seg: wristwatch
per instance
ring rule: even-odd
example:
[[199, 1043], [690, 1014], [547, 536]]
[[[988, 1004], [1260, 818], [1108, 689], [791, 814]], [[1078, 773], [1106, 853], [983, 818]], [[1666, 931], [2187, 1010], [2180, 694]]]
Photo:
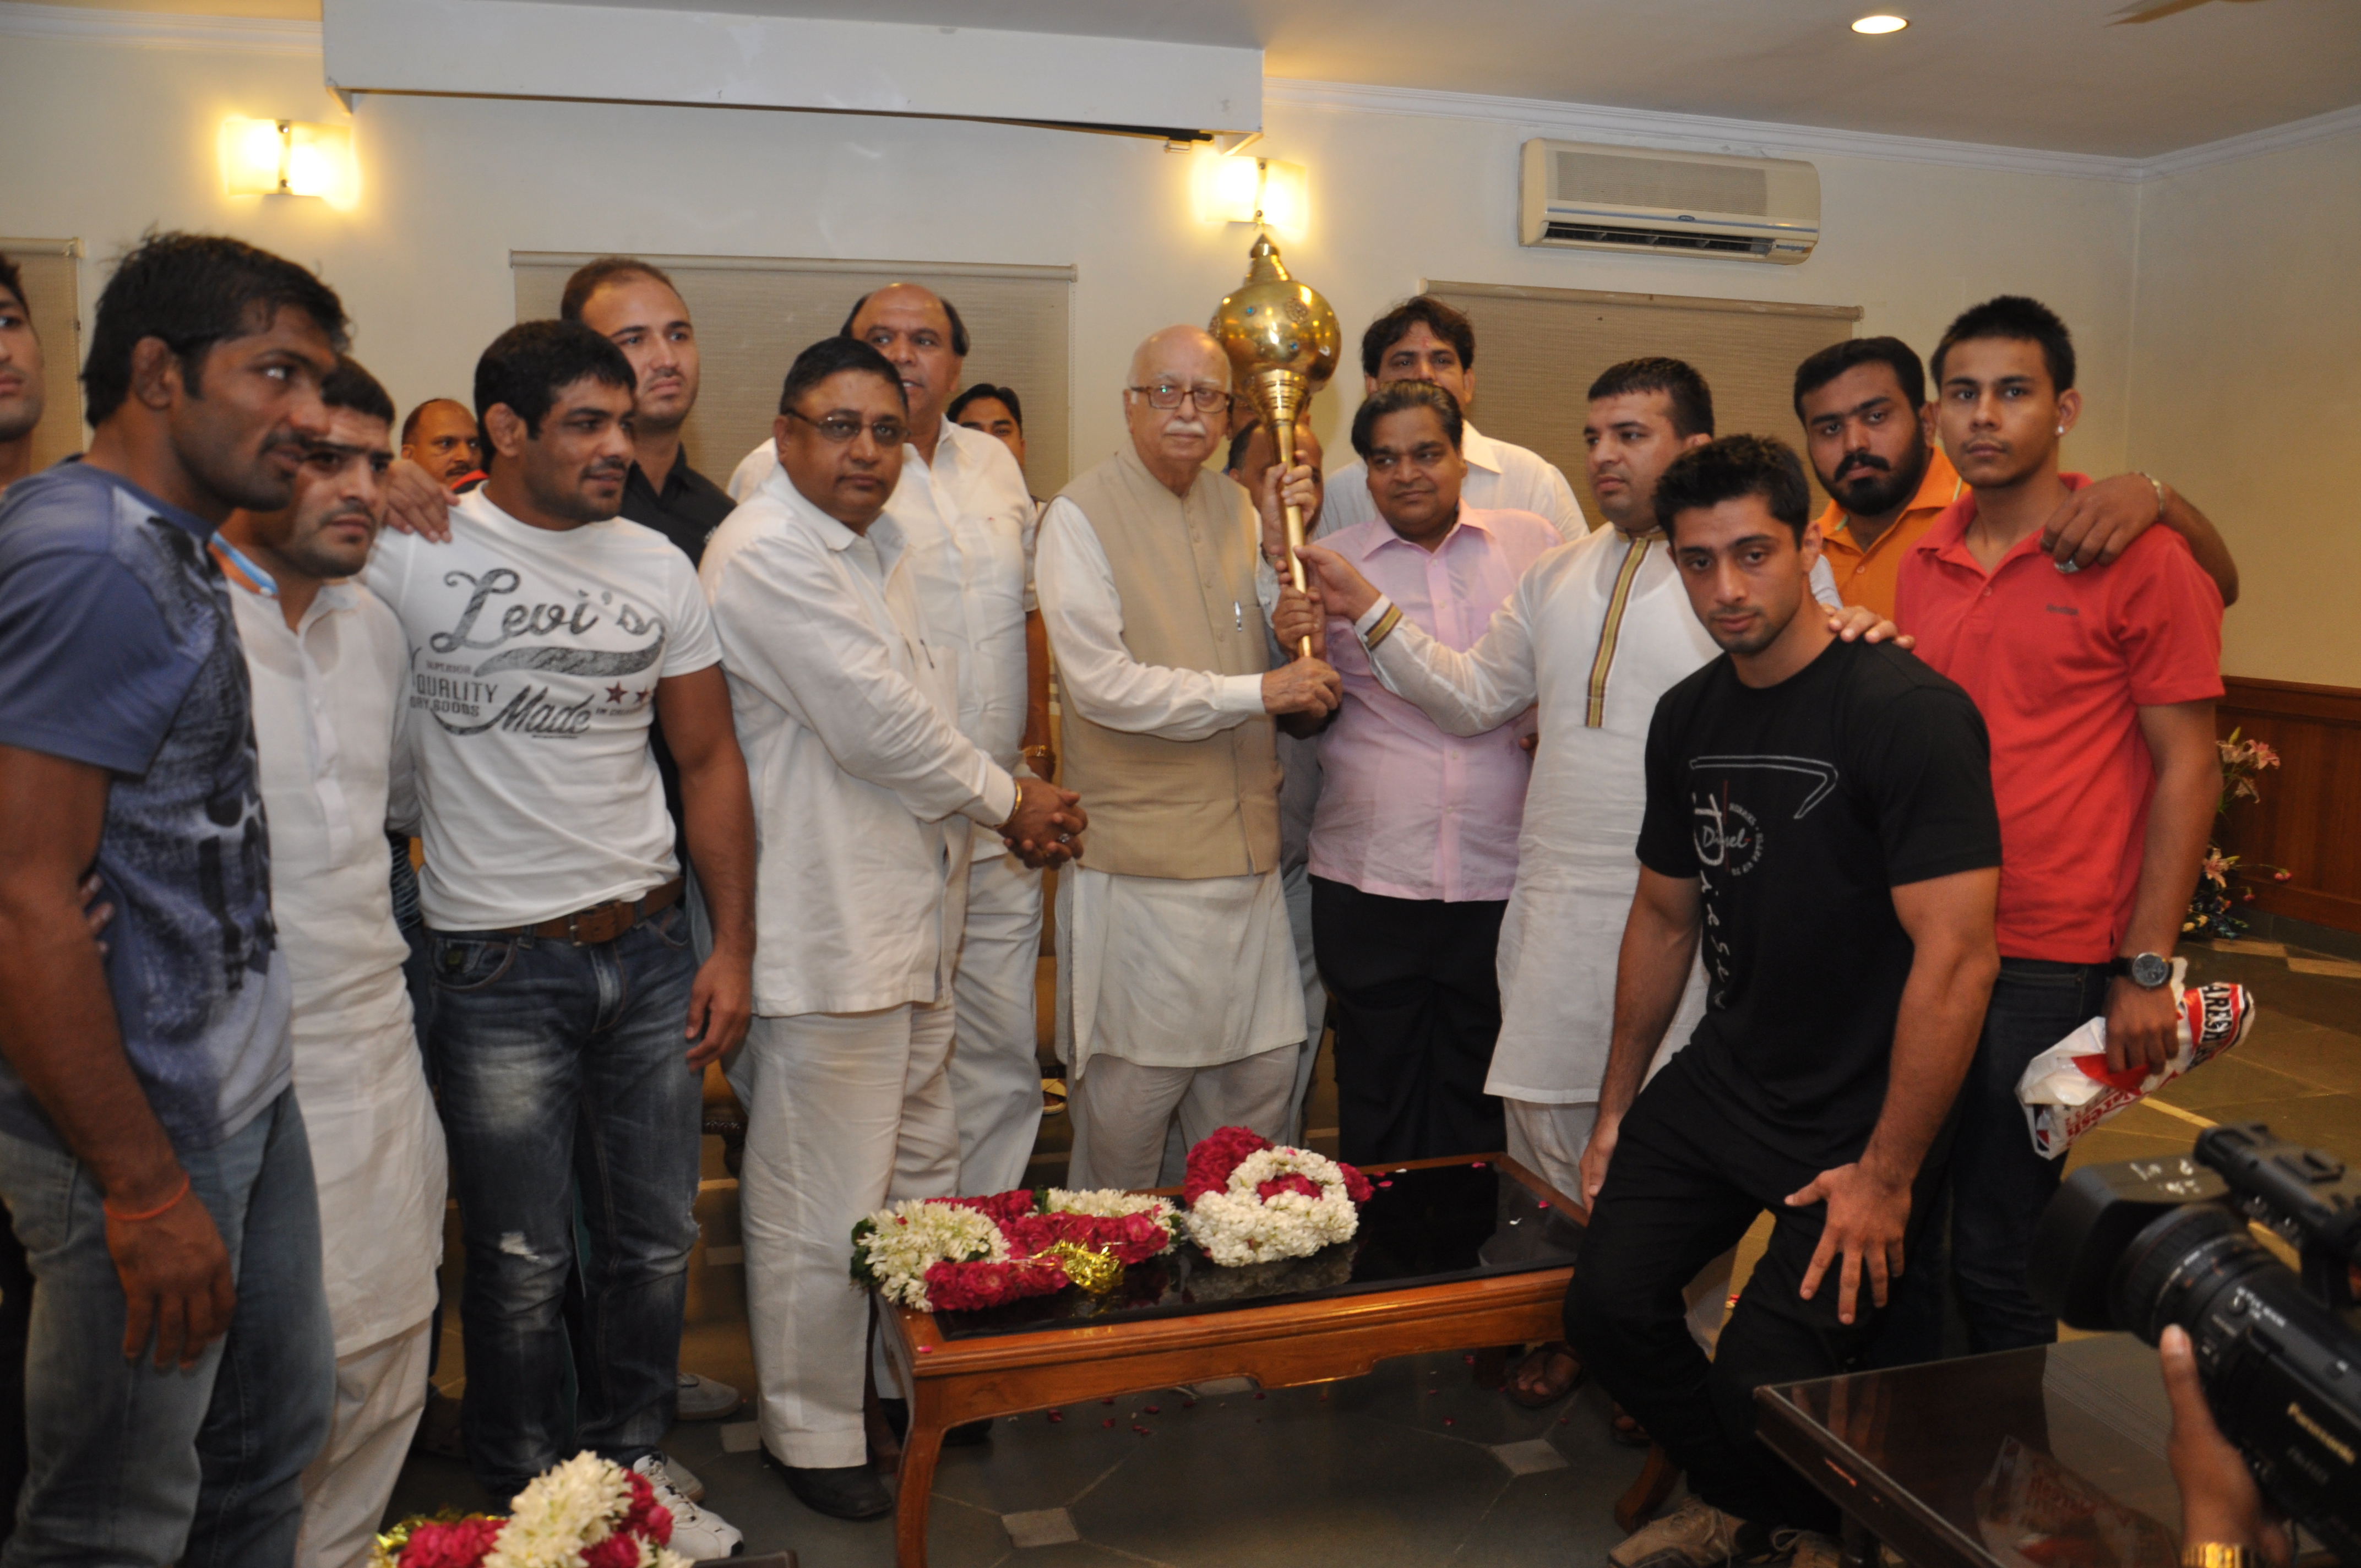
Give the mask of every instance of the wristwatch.
[[2135, 955], [2115, 957], [2110, 963], [2110, 973], [2115, 976], [2130, 978], [2135, 984], [2146, 989], [2154, 989], [2163, 986], [2170, 979], [2171, 968], [2169, 960], [2152, 952], [2145, 952]]
[[2216, 1542], [2190, 1542], [2183, 1546], [2180, 1558], [2181, 1568], [2266, 1568], [2260, 1552], [2249, 1547]]

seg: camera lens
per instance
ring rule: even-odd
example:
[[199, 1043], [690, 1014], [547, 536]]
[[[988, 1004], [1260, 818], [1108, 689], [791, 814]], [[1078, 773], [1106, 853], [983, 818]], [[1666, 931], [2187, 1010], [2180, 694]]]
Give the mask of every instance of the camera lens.
[[2211, 1337], [2206, 1331], [2215, 1307], [2238, 1283], [2276, 1266], [2272, 1255], [2251, 1236], [2242, 1217], [2217, 1205], [2199, 1204], [2169, 1212], [2144, 1228], [2126, 1248], [2114, 1271], [2112, 1293], [2116, 1321], [2153, 1345], [2168, 1323], [2179, 1322], [2205, 1348]]

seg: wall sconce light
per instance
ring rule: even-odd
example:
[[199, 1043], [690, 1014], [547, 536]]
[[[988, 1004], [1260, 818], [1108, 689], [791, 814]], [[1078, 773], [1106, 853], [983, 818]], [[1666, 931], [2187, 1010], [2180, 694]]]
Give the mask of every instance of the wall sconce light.
[[339, 206], [346, 203], [356, 181], [350, 128], [288, 121], [231, 117], [222, 123], [219, 153], [228, 194], [289, 195], [322, 197]]
[[1258, 223], [1292, 236], [1301, 235], [1308, 222], [1308, 174], [1302, 164], [1242, 157], [1201, 157], [1195, 181], [1195, 204], [1201, 223]]

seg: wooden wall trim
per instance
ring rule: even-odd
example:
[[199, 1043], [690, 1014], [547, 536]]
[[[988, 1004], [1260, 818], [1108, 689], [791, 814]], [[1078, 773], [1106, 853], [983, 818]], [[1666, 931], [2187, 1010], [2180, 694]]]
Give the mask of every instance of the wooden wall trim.
[[[2220, 827], [2222, 844], [2256, 872], [2245, 884], [2256, 893], [2250, 907], [2345, 930], [2361, 931], [2361, 688], [2229, 676], [2217, 708], [2218, 732], [2225, 738], [2235, 730], [2271, 745], [2281, 754], [2281, 767], [2259, 776], [2260, 801], [2235, 806]], [[2287, 882], [2274, 881], [2267, 866], [2285, 867], [2292, 874]]]

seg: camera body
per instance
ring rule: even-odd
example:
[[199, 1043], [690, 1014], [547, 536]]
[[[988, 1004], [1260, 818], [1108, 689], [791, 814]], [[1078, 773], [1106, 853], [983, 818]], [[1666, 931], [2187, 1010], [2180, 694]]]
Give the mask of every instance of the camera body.
[[[2267, 1496], [2349, 1563], [2361, 1563], [2361, 1335], [2345, 1315], [2354, 1306], [2347, 1268], [2361, 1262], [2361, 1177], [2327, 1154], [2277, 1140], [2261, 1123], [2209, 1128], [2190, 1156], [2085, 1168], [2069, 1179], [2043, 1215], [2034, 1241], [2029, 1271], [2033, 1293], [2070, 1327], [2128, 1330], [2153, 1345], [2167, 1324], [2178, 1322], [2190, 1333], [2210, 1404], [2224, 1432], [2241, 1448]], [[2297, 1245], [2303, 1264], [2301, 1278], [2248, 1233], [2253, 1218]]]

